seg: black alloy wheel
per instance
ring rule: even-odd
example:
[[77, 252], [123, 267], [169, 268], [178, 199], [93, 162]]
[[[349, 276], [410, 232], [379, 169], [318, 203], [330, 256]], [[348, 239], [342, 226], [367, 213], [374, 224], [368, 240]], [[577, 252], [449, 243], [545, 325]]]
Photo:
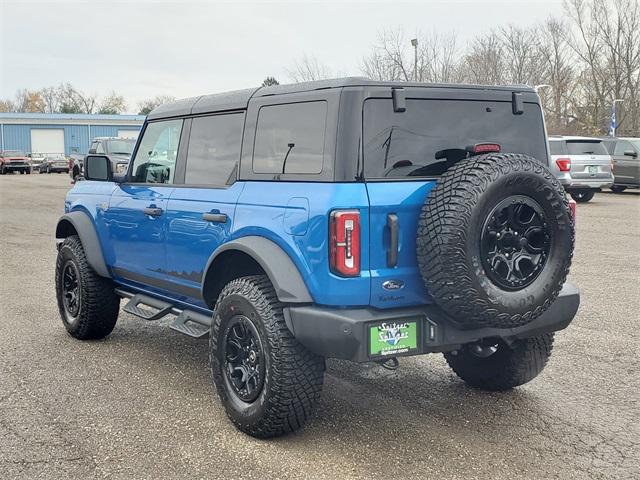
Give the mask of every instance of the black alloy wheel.
[[514, 195], [503, 200], [494, 207], [485, 222], [480, 240], [481, 260], [486, 273], [493, 283], [506, 290], [520, 290], [533, 283], [543, 269], [550, 252], [552, 237], [545, 214], [541, 206], [532, 198], [522, 195]]
[[248, 403], [252, 402], [258, 398], [264, 386], [265, 376], [265, 355], [260, 337], [253, 323], [245, 315], [236, 315], [230, 319], [225, 330], [222, 343], [223, 351], [225, 379], [233, 392], [241, 400]]
[[70, 260], [64, 265], [61, 279], [62, 300], [68, 323], [74, 323], [79, 313], [81, 305], [80, 280], [80, 276], [77, 267], [73, 261]]

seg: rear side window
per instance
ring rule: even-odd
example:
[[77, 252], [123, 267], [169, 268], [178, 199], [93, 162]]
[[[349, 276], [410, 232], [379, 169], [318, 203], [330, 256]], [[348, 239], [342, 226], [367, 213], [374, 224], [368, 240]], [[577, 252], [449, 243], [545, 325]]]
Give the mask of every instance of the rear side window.
[[235, 181], [241, 146], [244, 115], [240, 113], [203, 117], [196, 117], [192, 121], [186, 164], [185, 184], [217, 185], [228, 185]]
[[260, 108], [258, 116], [254, 149], [253, 164], [253, 173], [294, 174], [318, 174], [322, 172], [323, 164], [327, 108], [327, 103], [323, 101], [267, 106]]
[[553, 155], [566, 155], [566, 150], [565, 146], [564, 141], [549, 141], [550, 154]]
[[625, 151], [632, 151], [634, 150], [630, 142], [629, 142], [625, 140], [621, 140], [616, 143], [614, 155], [619, 156], [623, 156]]
[[527, 153], [547, 165], [546, 140], [540, 106], [524, 102], [524, 114], [513, 115], [511, 102], [422, 99], [407, 99], [405, 112], [394, 112], [391, 99], [369, 99], [364, 102], [364, 152], [365, 174], [367, 178], [389, 178], [428, 177], [440, 175], [452, 164], [464, 157], [466, 147], [478, 143], [499, 143], [503, 152]]
[[608, 155], [608, 153], [602, 142], [598, 141], [571, 140], [567, 140], [567, 150], [570, 155]]

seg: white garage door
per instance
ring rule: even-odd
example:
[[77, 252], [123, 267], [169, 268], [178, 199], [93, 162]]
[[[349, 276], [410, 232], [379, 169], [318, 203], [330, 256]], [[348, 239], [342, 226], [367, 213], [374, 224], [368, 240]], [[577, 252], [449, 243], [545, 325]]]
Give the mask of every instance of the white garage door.
[[43, 153], [65, 153], [64, 134], [64, 129], [31, 129], [31, 148], [32, 152]]
[[137, 139], [139, 132], [138, 130], [118, 130], [118, 137], [121, 138], [128, 138]]

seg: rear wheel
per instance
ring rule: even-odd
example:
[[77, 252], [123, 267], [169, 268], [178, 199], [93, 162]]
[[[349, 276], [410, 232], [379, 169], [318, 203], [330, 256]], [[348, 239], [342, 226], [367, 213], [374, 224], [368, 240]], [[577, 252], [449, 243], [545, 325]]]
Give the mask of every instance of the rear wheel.
[[626, 190], [627, 187], [625, 186], [616, 185], [612, 185], [610, 188], [611, 191], [615, 193], [620, 193]]
[[108, 279], [99, 276], [88, 263], [82, 244], [78, 236], [70, 236], [64, 240], [58, 252], [56, 264], [56, 291], [58, 307], [63, 323], [69, 334], [78, 339], [85, 340], [102, 338], [110, 334], [116, 323], [119, 311], [120, 298], [116, 295], [113, 283]]
[[578, 190], [576, 191], [571, 191], [570, 194], [573, 199], [577, 202], [580, 203], [584, 203], [588, 202], [593, 198], [595, 194], [595, 190]]
[[482, 389], [494, 391], [506, 390], [527, 383], [537, 376], [544, 368], [551, 354], [554, 336], [552, 332], [538, 336], [517, 341], [510, 346], [499, 340], [494, 342], [485, 340], [482, 344], [465, 345], [461, 350], [444, 354], [446, 360], [457, 376], [471, 386]]
[[210, 337], [210, 363], [214, 384], [228, 416], [238, 429], [254, 437], [265, 438], [282, 435], [300, 429], [312, 413], [320, 397], [324, 371], [324, 359], [309, 351], [294, 338], [286, 325], [282, 311], [282, 307], [267, 276], [250, 276], [234, 280], [225, 286], [217, 301]]

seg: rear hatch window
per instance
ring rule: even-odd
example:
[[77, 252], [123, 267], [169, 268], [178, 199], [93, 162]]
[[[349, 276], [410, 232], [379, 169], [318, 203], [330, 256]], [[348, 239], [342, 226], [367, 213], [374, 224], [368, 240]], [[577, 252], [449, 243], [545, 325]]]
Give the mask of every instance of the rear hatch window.
[[605, 147], [601, 141], [577, 140], [567, 140], [567, 146], [568, 154], [573, 155], [609, 155]]
[[538, 105], [524, 102], [524, 114], [513, 115], [511, 102], [428, 99], [407, 99], [405, 112], [394, 112], [391, 99], [367, 99], [364, 104], [364, 155], [365, 177], [369, 179], [391, 179], [440, 176], [451, 164], [464, 156], [464, 148], [479, 143], [497, 143], [501, 145], [501, 151], [528, 154], [547, 164], [546, 140], [541, 112]]

